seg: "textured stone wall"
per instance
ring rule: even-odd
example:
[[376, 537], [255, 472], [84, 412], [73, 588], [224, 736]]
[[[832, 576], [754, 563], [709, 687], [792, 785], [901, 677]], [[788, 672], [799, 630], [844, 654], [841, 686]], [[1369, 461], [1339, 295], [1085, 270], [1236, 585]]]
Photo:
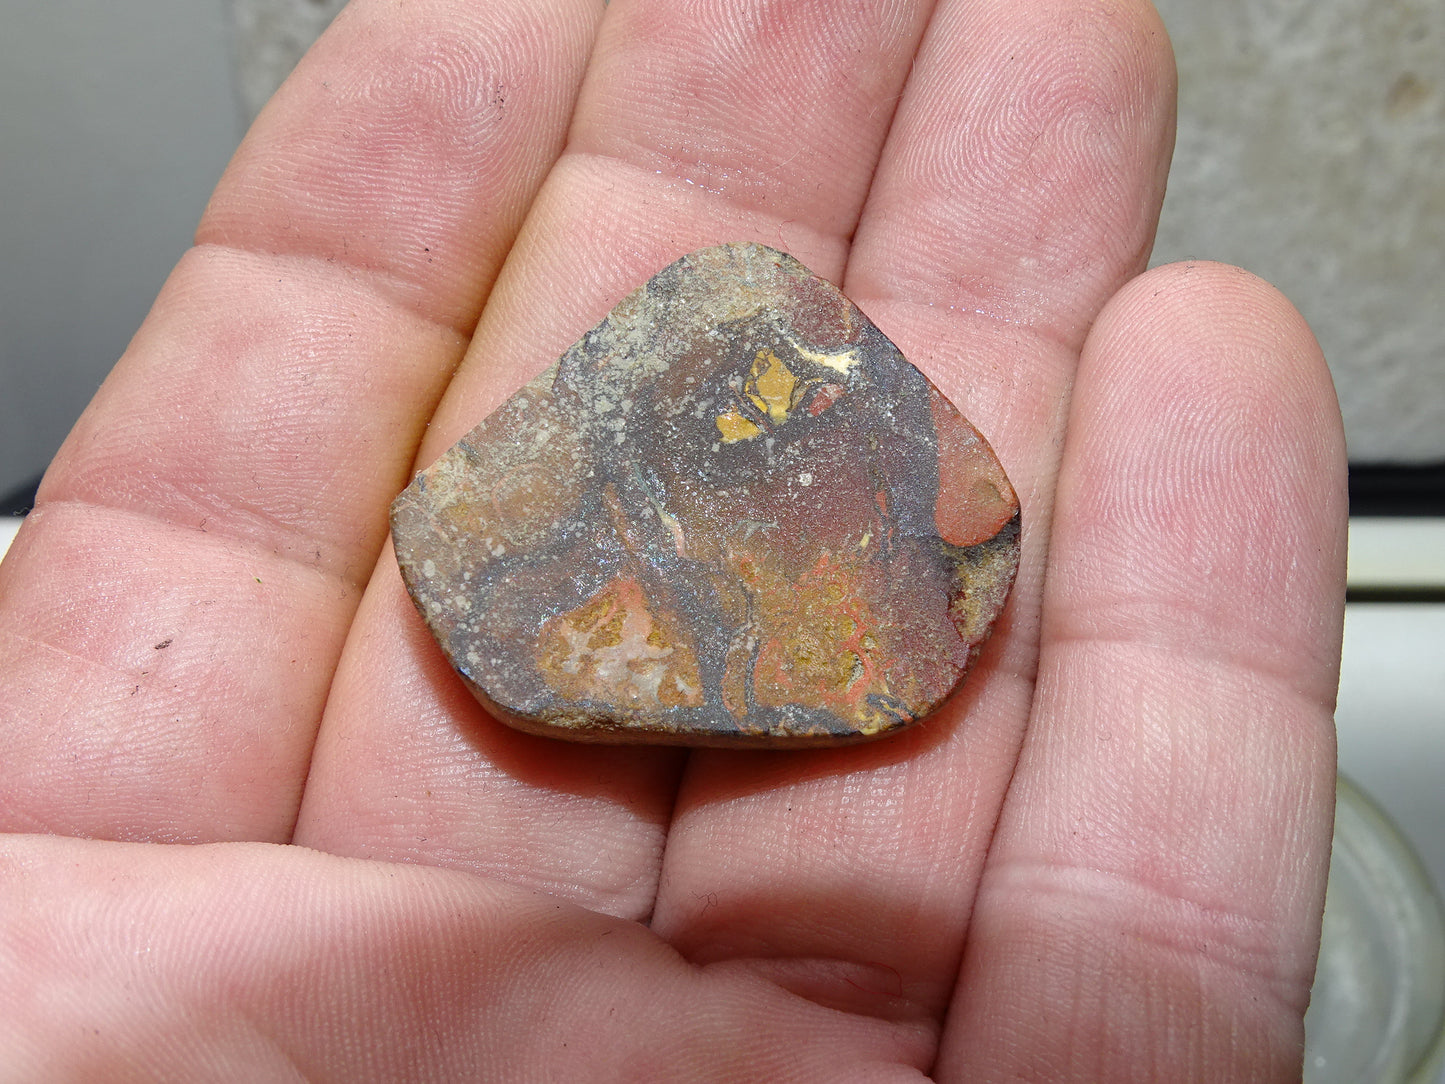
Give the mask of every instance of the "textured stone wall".
[[[1304, 312], [1324, 346], [1340, 391], [1352, 459], [1361, 462], [1445, 459], [1445, 81], [1445, 4], [1434, 0], [1157, 0], [1176, 47], [1181, 81], [1180, 134], [1154, 262], [1201, 257], [1241, 264], [1281, 287]], [[242, 98], [253, 114], [340, 6], [340, 0], [229, 0], [236, 31]]]
[[1180, 128], [1154, 262], [1206, 257], [1241, 264], [1276, 284], [1299, 306], [1319, 337], [1337, 382], [1353, 461], [1419, 461], [1445, 458], [1445, 71], [1445, 4], [1430, 0], [1156, 0], [1175, 43], [1180, 75]]
[[250, 120], [254, 117], [304, 53], [344, 5], [344, 0], [226, 0], [234, 30], [239, 95]]

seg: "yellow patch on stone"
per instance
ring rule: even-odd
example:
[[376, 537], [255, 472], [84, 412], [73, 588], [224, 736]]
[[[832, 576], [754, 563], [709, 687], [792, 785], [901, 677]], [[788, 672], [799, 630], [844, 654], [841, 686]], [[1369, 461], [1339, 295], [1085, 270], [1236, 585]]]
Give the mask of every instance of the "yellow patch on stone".
[[896, 725], [897, 721], [871, 705], [864, 703], [853, 721], [856, 733], [868, 736], [876, 735], [891, 723]]
[[748, 382], [748, 395], [755, 405], [767, 411], [770, 421], [777, 426], [785, 421], [794, 404], [793, 396], [798, 384], [797, 378], [773, 351], [765, 348], [758, 351], [753, 362]]
[[761, 433], [761, 429], [753, 422], [734, 408], [717, 417], [716, 424], [724, 443], [734, 443], [755, 438]]
[[[769, 422], [775, 426], [785, 423], [809, 389], [820, 383], [819, 379], [800, 379], [771, 348], [757, 350], [743, 390], [747, 400], [759, 410], [764, 412]], [[715, 419], [724, 444], [753, 439], [762, 433], [761, 427], [734, 405]], [[838, 354], [820, 354], [794, 345], [804, 358], [846, 374], [860, 360], [856, 350]]]

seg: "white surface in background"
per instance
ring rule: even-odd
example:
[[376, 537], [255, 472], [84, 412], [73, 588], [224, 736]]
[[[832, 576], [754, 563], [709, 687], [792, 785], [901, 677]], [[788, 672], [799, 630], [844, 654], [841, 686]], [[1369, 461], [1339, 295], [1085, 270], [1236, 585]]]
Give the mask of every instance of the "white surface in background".
[[1341, 771], [1350, 776], [1386, 810], [1416, 848], [1439, 888], [1445, 888], [1445, 604], [1399, 603], [1352, 603], [1347, 608], [1341, 678], [1336, 716]]
[[[1445, 604], [1405, 603], [1353, 603], [1346, 606], [1345, 633], [1336, 716], [1340, 771], [1358, 783], [1387, 813], [1419, 855], [1438, 892], [1445, 891]], [[1436, 1084], [1445, 1084], [1443, 1068]]]
[[22, 519], [15, 517], [0, 517], [0, 559], [3, 557], [18, 530]]
[[1352, 587], [1373, 587], [1382, 588], [1445, 585], [1445, 518], [1422, 517], [1416, 518], [1367, 517], [1351, 519], [1349, 537], [1349, 582]]

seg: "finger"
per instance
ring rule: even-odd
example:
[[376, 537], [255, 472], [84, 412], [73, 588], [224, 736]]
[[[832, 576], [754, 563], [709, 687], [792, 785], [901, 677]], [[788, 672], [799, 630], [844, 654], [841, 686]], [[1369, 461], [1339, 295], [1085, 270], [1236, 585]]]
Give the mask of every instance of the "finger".
[[183, 258], [142, 329], [60, 453], [0, 580], [0, 711], [10, 743], [0, 773], [0, 825], [106, 837], [180, 839], [285, 838], [290, 831], [318, 719], [344, 635], [384, 534], [386, 505], [407, 474], [426, 419], [455, 367], [476, 311], [541, 177], [558, 151], [595, 18], [592, 2], [501, 0], [485, 5], [426, 0], [402, 6], [362, 2], [351, 6], [266, 111], [227, 172], [199, 229], [197, 247]]
[[736, 969], [696, 970], [641, 927], [452, 871], [367, 863], [274, 844], [224, 844], [186, 848], [10, 836], [0, 846], [0, 1042], [9, 1076], [25, 1080], [299, 1080], [355, 1083], [421, 1080], [901, 1081], [918, 1079], [932, 1047], [912, 1028], [855, 1018], [805, 1002]]
[[[654, 926], [693, 959], [768, 957], [817, 961], [816, 996], [938, 1020], [953, 986], [975, 884], [1018, 747], [1032, 689], [1051, 490], [1079, 325], [1115, 284], [1139, 270], [1157, 212], [1172, 130], [1172, 62], [1153, 11], [1142, 4], [945, 3], [934, 17], [900, 108], [849, 262], [847, 288], [880, 325], [989, 437], [1022, 498], [1023, 558], [1013, 597], [962, 694], [905, 740], [780, 763], [719, 756], [694, 757], [678, 804]], [[985, 311], [976, 293], [986, 287], [994, 301]]]
[[[549, 178], [500, 280], [466, 361], [438, 412], [419, 459], [435, 457], [520, 384], [553, 361], [627, 293], [682, 253], [724, 240], [757, 239], [791, 248], [824, 274], [837, 276], [925, 16], [924, 3], [853, 6], [845, 19], [825, 0], [780, 5], [759, 0], [704, 8], [654, 0], [611, 4], [593, 58], [566, 152]], [[641, 917], [650, 910], [679, 757], [674, 751], [566, 746], [512, 732], [484, 716], [426, 643], [392, 561], [385, 560], [373, 582], [320, 737], [297, 840], [339, 853], [442, 861], [548, 890], [618, 914]]]
[[1329, 375], [1307, 328], [1280, 295], [1233, 268], [1184, 265], [1158, 269], [1127, 287], [1101, 318], [1086, 347], [1072, 403], [1046, 600], [1036, 709], [982, 883], [963, 973], [940, 1064], [942, 1079], [998, 1079], [1047, 1070], [1056, 1080], [1241, 1080], [1297, 1077], [1328, 860], [1334, 772], [1332, 714], [1342, 618], [1345, 505], [1343, 442]]

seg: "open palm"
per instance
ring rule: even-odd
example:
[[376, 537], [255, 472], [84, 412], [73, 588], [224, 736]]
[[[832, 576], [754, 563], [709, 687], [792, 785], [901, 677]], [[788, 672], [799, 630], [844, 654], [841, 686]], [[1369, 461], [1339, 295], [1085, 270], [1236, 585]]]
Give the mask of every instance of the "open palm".
[[[0, 1065], [16, 1080], [620, 1080], [740, 1081], [1261, 1080], [1297, 1076], [1328, 855], [1334, 772], [1331, 717], [1343, 583], [1343, 451], [1330, 380], [1307, 328], [1279, 295], [1235, 268], [1187, 264], [1144, 272], [1172, 145], [1173, 71], [1166, 34], [1139, 0], [615, 0], [355, 0], [256, 123], [150, 316], [56, 460], [0, 577], [0, 878]], [[891, 742], [818, 752], [734, 752], [570, 746], [517, 733], [487, 717], [447, 667], [404, 593], [386, 537], [386, 505], [408, 479], [656, 270], [690, 249], [740, 239], [784, 249], [842, 287], [990, 439], [1020, 493], [1026, 534], [1017, 589], [972, 679], [942, 714]]]

